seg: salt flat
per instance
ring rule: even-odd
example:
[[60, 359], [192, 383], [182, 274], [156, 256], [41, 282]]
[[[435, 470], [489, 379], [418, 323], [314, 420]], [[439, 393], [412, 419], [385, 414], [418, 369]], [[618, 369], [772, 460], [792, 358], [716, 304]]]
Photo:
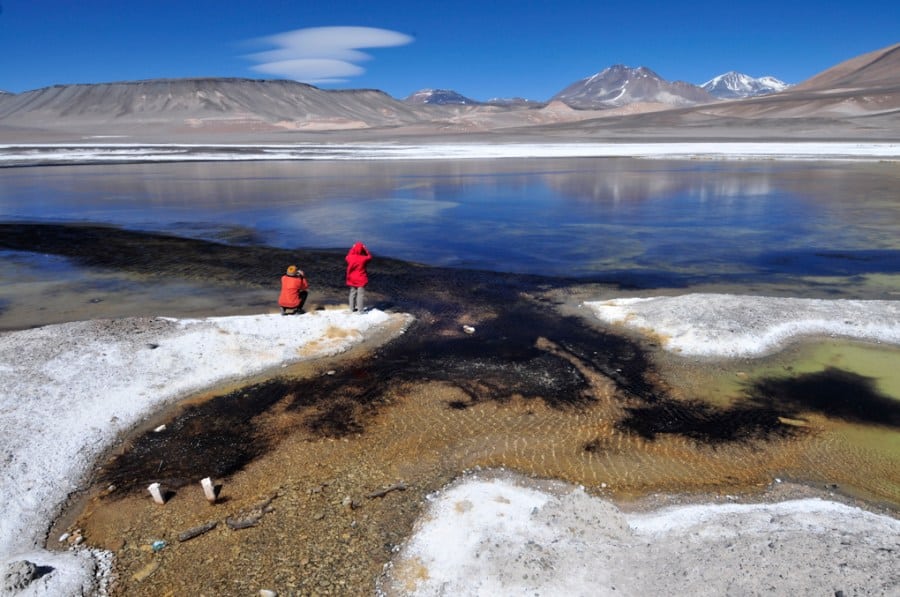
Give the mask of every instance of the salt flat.
[[779, 142], [775, 141], [713, 142], [620, 142], [612, 143], [578, 142], [553, 143], [541, 142], [447, 143], [342, 143], [242, 144], [134, 143], [124, 140], [120, 143], [84, 142], [60, 144], [25, 143], [21, 144], [0, 144], [0, 165], [23, 165], [73, 163], [96, 163], [216, 161], [351, 160], [396, 160], [487, 159], [552, 157], [630, 157], [634, 158], [742, 160], [765, 159], [806, 160], [900, 160], [900, 143], [884, 142]]

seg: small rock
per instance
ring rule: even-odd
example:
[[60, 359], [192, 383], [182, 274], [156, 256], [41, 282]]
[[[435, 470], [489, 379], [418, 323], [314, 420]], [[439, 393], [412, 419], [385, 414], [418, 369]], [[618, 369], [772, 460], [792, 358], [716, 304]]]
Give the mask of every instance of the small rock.
[[261, 589], [259, 592], [259, 597], [277, 597], [277, 592], [267, 589]]
[[70, 534], [67, 532], [61, 535], [58, 540], [61, 543], [65, 542], [69, 538]]
[[465, 325], [461, 327], [466, 334], [474, 334], [475, 330], [475, 328], [471, 326]]
[[166, 425], [164, 424], [162, 424], [155, 428], [154, 429], [153, 431], [157, 433], [164, 431], [166, 429]]
[[37, 578], [37, 566], [32, 562], [25, 560], [20, 560], [9, 563], [6, 567], [3, 576], [2, 594], [16, 594], [21, 590], [27, 587], [31, 582]]
[[160, 565], [159, 561], [154, 560], [135, 573], [131, 578], [137, 582], [140, 582], [144, 580], [154, 573], [158, 569]]

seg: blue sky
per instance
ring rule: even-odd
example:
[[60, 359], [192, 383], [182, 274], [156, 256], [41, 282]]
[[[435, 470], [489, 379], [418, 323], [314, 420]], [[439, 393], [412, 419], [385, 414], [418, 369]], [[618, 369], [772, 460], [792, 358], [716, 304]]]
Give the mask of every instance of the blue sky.
[[378, 88], [400, 99], [421, 88], [450, 88], [476, 100], [515, 96], [544, 101], [571, 83], [616, 64], [650, 67], [665, 79], [700, 83], [732, 69], [754, 76], [772, 75], [790, 83], [800, 82], [846, 59], [900, 42], [900, 4], [895, 1], [813, 2], [806, 0], [741, 2], [611, 1], [455, 0], [451, 1], [231, 0], [0, 0], [0, 89], [16, 93], [56, 84], [192, 77], [295, 78], [327, 89]]

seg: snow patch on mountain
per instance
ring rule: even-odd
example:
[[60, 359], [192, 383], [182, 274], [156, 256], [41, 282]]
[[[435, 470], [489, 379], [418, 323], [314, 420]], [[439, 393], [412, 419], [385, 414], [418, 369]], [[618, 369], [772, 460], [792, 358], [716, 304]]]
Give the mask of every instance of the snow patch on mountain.
[[715, 98], [699, 87], [681, 81], [671, 82], [667, 81], [648, 68], [644, 67], [633, 68], [622, 65], [615, 65], [572, 84], [557, 94], [551, 99], [562, 101], [573, 107], [583, 109], [613, 108], [640, 102], [659, 103], [677, 106], [684, 106], [712, 102]]
[[458, 105], [478, 105], [482, 103], [464, 96], [452, 90], [442, 89], [422, 89], [407, 96], [404, 101], [408, 103], [417, 104]]
[[757, 78], [735, 71], [731, 71], [717, 76], [699, 86], [715, 97], [722, 99], [735, 99], [772, 94], [786, 90], [790, 85], [772, 76], [765, 76]]

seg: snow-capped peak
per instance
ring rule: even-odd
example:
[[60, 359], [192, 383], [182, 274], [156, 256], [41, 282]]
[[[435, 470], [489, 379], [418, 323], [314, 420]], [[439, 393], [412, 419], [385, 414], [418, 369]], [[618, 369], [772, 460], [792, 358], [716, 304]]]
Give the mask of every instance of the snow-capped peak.
[[700, 86], [714, 96], [723, 99], [731, 99], [766, 95], [786, 90], [790, 85], [772, 76], [765, 76], [756, 78], [733, 70], [713, 78]]
[[446, 105], [450, 104], [457, 105], [476, 105], [480, 103], [464, 96], [452, 90], [442, 89], [429, 89], [420, 90], [410, 95], [404, 100], [408, 103], [421, 104], [433, 104]]

